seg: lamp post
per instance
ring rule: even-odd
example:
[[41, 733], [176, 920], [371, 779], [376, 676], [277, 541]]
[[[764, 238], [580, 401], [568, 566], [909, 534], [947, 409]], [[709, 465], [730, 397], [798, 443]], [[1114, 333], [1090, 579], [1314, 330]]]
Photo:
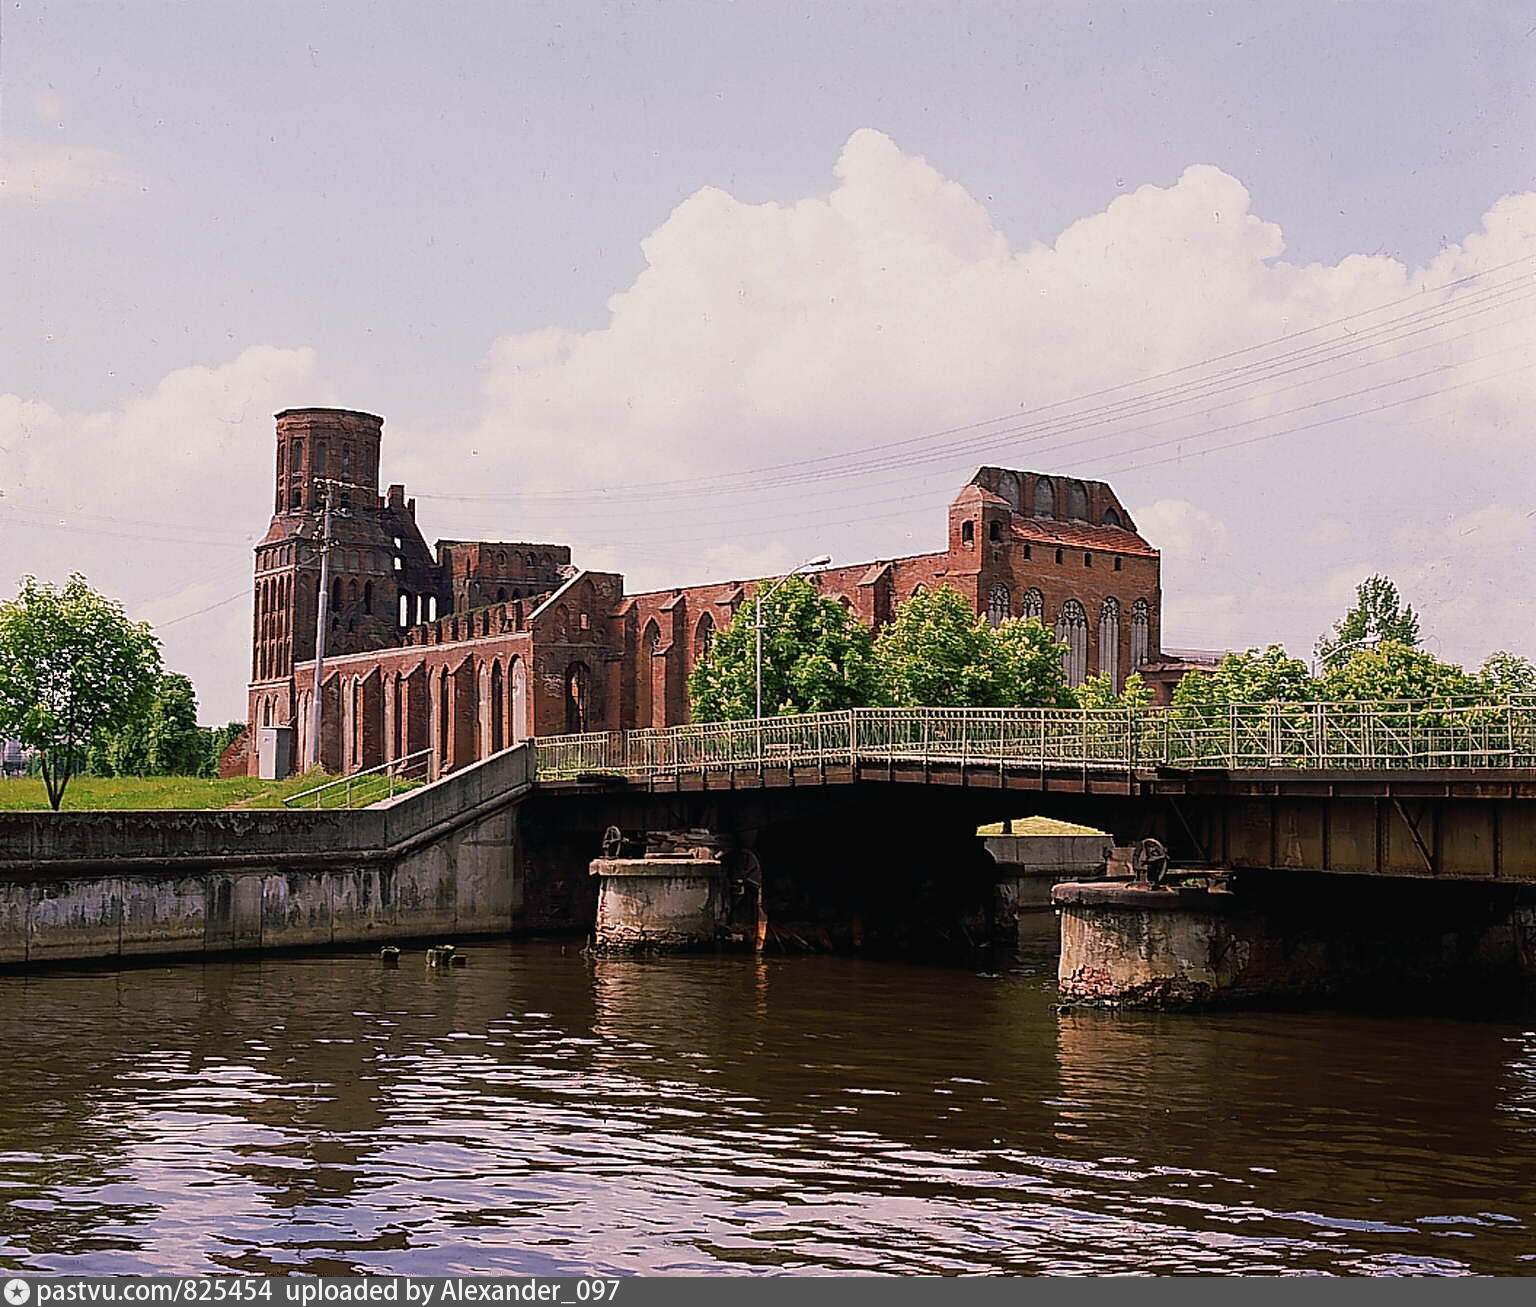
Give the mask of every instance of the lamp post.
[[1369, 636], [1344, 643], [1329, 650], [1327, 654], [1320, 656], [1314, 660], [1312, 670], [1314, 678], [1317, 676], [1319, 667], [1326, 673], [1337, 658], [1341, 654], [1365, 647], [1373, 647], [1379, 644], [1379, 637]]
[[822, 555], [801, 563], [765, 590], [759, 588], [754, 595], [756, 648], [755, 669], [755, 716], [760, 721], [763, 715], [762, 693], [763, 689], [763, 638], [762, 603], [792, 577], [810, 569], [827, 566], [832, 562], [830, 555]]

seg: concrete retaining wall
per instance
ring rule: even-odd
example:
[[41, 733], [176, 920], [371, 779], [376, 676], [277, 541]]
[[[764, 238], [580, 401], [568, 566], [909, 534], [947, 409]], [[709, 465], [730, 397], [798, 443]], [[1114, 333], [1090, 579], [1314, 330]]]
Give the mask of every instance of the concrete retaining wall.
[[0, 813], [0, 964], [40, 964], [141, 955], [226, 952], [428, 936], [501, 933], [519, 926], [525, 889], [518, 849], [518, 805], [530, 786], [531, 750], [520, 746], [370, 809], [316, 812], [286, 811]]

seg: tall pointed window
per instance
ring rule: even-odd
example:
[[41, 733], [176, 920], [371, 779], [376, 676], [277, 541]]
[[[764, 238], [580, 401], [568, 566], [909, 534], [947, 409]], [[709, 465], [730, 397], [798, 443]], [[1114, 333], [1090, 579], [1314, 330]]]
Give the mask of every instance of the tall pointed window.
[[1144, 597], [1133, 602], [1131, 621], [1130, 660], [1132, 671], [1148, 662], [1150, 655], [1150, 604]]
[[1086, 488], [1082, 482], [1075, 481], [1068, 484], [1067, 495], [1067, 516], [1073, 520], [1086, 521], [1088, 517], [1088, 497]]
[[1075, 599], [1069, 599], [1063, 604], [1057, 619], [1055, 629], [1058, 640], [1066, 646], [1062, 656], [1063, 671], [1069, 685], [1075, 687], [1081, 684], [1086, 677], [1087, 667], [1087, 616], [1082, 604]]
[[1102, 606], [1099, 627], [1099, 672], [1108, 677], [1112, 686], [1117, 692], [1120, 688], [1119, 659], [1119, 646], [1121, 611], [1119, 602], [1114, 596], [1105, 600]]
[[1036, 516], [1052, 518], [1056, 517], [1056, 494], [1053, 482], [1048, 478], [1041, 477], [1036, 481], [1033, 493], [1033, 511]]
[[995, 629], [1004, 621], [1011, 617], [1011, 598], [1007, 586], [998, 583], [991, 590], [988, 598], [987, 613], [989, 624]]
[[1043, 597], [1039, 589], [1029, 588], [1021, 598], [1019, 613], [1020, 618], [1042, 620], [1044, 611]]

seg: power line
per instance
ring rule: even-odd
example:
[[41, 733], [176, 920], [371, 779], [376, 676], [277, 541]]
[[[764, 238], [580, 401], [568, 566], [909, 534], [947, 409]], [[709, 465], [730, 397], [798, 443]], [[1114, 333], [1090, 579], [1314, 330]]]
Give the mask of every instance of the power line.
[[[1479, 288], [1474, 294], [1436, 303], [1350, 333], [1347, 339], [1318, 342], [1150, 393], [1051, 418], [1042, 415], [1081, 408], [1088, 401], [1262, 351], [1383, 312], [1429, 294], [1456, 290], [1512, 267], [1531, 263], [1536, 256], [1525, 256], [1492, 268], [1312, 327], [1174, 369], [1042, 406], [1021, 424], [1016, 413], [842, 453], [795, 460], [716, 476], [670, 479], [586, 492], [559, 491], [482, 494], [422, 493], [420, 499], [474, 502], [510, 501], [563, 503], [596, 501], [608, 505], [628, 499], [686, 498], [742, 490], [754, 490], [862, 474], [872, 470], [933, 460], [933, 451], [908, 457], [895, 452], [968, 432], [983, 433], [948, 447], [938, 458], [961, 448], [990, 447], [1000, 440], [1037, 432], [1048, 435], [1063, 422], [1077, 424], [1133, 415], [1155, 403], [1195, 402], [1219, 382], [1299, 371], [1302, 359], [1309, 365], [1350, 357], [1437, 327], [1462, 321], [1525, 299], [1535, 282], [1530, 272]], [[1299, 366], [1276, 372], [1280, 365], [1293, 362]], [[1406, 324], [1413, 330], [1395, 331]]]
[[248, 587], [238, 593], [189, 613], [155, 624], [155, 629], [160, 630], [215, 610], [238, 600], [251, 596], [254, 592], [254, 587]]

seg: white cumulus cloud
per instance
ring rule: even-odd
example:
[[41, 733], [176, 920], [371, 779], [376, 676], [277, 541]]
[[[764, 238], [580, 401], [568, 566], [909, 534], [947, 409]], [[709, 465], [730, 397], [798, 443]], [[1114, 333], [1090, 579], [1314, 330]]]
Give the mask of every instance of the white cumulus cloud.
[[[1361, 253], [1326, 264], [1288, 260], [1283, 232], [1255, 209], [1242, 181], [1204, 163], [1125, 193], [1042, 244], [1014, 245], [974, 195], [876, 130], [859, 130], [845, 144], [824, 193], [751, 204], [713, 186], [687, 197], [642, 243], [645, 265], [592, 331], [551, 325], [489, 343], [476, 418], [392, 420], [386, 428], [385, 478], [410, 480], [426, 535], [570, 541], [582, 563], [625, 571], [635, 589], [780, 568], [824, 551], [841, 563], [942, 547], [945, 503], [978, 463], [1107, 478], [1166, 556], [1164, 641], [1173, 646], [1241, 646], [1279, 640], [1305, 655], [1366, 573], [1393, 574], [1444, 654], [1474, 663], [1499, 644], [1533, 651], [1528, 511], [1536, 496], [1529, 446], [1536, 291], [1536, 194], [1498, 198], [1481, 225], [1420, 267]], [[292, 403], [371, 407], [367, 393], [332, 394], [312, 353], [257, 347], [222, 367], [186, 369], [109, 413], [78, 414], [38, 396], [0, 400], [0, 485], [21, 485], [42, 505], [255, 536], [270, 514], [271, 412]], [[153, 553], [128, 544], [106, 569], [137, 597], [201, 603], [208, 568], [250, 558], [183, 542]], [[210, 699], [237, 705], [245, 674], [244, 622], [219, 611], [229, 630], [194, 619], [178, 625]], [[48, 535], [58, 562], [98, 559], [98, 545]]]

